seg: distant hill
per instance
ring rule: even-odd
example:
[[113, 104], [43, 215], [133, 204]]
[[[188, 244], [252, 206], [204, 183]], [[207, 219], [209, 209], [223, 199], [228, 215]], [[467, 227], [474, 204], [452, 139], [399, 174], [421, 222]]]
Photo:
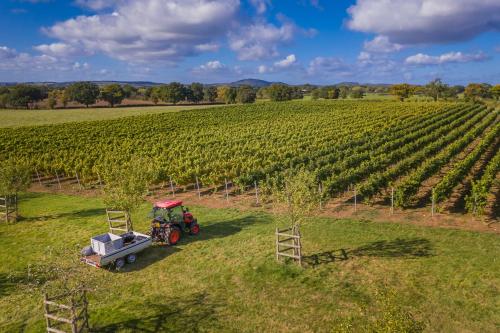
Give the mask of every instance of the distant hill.
[[230, 83], [228, 85], [236, 87], [243, 85], [247, 85], [258, 88], [265, 87], [269, 86], [275, 82], [269, 82], [264, 80], [254, 79], [250, 79], [252, 78], [248, 79], [244, 79]]

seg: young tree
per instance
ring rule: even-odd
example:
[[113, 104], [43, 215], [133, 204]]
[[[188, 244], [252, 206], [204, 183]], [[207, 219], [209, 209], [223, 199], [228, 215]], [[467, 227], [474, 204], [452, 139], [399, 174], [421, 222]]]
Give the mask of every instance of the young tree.
[[129, 212], [138, 207], [143, 201], [145, 196], [148, 192], [148, 187], [157, 175], [149, 159], [143, 158], [135, 158], [123, 164], [110, 164], [105, 170], [103, 174], [103, 179], [105, 183], [103, 190], [104, 201], [108, 208], [123, 210]]
[[8, 88], [2, 87], [0, 87], [0, 108], [6, 108], [8, 104], [9, 100], [9, 92]]
[[354, 87], [351, 89], [351, 93], [350, 96], [355, 99], [362, 99], [365, 95], [365, 93], [362, 87]]
[[426, 85], [424, 89], [424, 93], [428, 96], [433, 97], [434, 101], [438, 101], [440, 97], [444, 96], [443, 95], [449, 87], [445, 84], [442, 82], [440, 78], [437, 78]]
[[[28, 164], [21, 161], [15, 160], [8, 160], [0, 163], [0, 195], [7, 197], [9, 201], [13, 201], [17, 203], [18, 193], [27, 190], [31, 183], [31, 170]], [[15, 219], [17, 220], [18, 217], [17, 204], [15, 206]]]
[[272, 201], [278, 208], [285, 207], [288, 220], [292, 226], [297, 226], [304, 222], [306, 218], [318, 209], [319, 202], [320, 198], [316, 181], [314, 174], [305, 170], [301, 170], [295, 173], [289, 171], [285, 174], [283, 179], [273, 186], [272, 193]]
[[348, 96], [350, 90], [349, 87], [345, 86], [341, 86], [339, 89], [339, 95], [342, 99], [346, 99]]
[[234, 87], [226, 86], [220, 86], [218, 87], [217, 88], [217, 95], [218, 99], [227, 104], [232, 104], [236, 102], [236, 99], [237, 91]]
[[256, 93], [254, 89], [250, 86], [246, 85], [241, 85], [243, 86], [238, 87], [236, 99], [238, 103], [254, 103], [256, 99]]
[[338, 99], [340, 95], [340, 91], [339, 89], [335, 87], [332, 87], [328, 89], [327, 95], [328, 99]]
[[120, 84], [112, 84], [104, 86], [101, 90], [101, 93], [100, 98], [105, 101], [108, 102], [111, 107], [113, 107], [117, 104], [121, 104], [121, 103], [125, 97], [126, 94]]
[[204, 100], [207, 101], [211, 103], [215, 102], [217, 98], [217, 88], [214, 86], [209, 86], [204, 89]]
[[66, 90], [70, 99], [84, 105], [88, 108], [90, 104], [95, 104], [100, 94], [100, 90], [98, 85], [90, 82], [76, 82], [67, 87]]
[[67, 90], [65, 89], [61, 90], [58, 90], [58, 98], [61, 103], [65, 109], [67, 106], [67, 105], [71, 99]]
[[391, 86], [390, 91], [391, 94], [397, 97], [400, 101], [404, 101], [404, 99], [408, 98], [412, 95], [414, 91], [413, 87], [408, 84], [404, 83], [405, 84], [398, 84]]
[[57, 90], [53, 90], [48, 93], [47, 104], [50, 109], [54, 109], [57, 104], [58, 91]]
[[190, 100], [195, 103], [198, 103], [202, 101], [204, 97], [204, 93], [203, 84], [195, 82], [190, 85], [191, 94], [190, 99]]
[[292, 89], [288, 85], [282, 84], [273, 84], [267, 88], [267, 92], [269, 96], [272, 101], [287, 101], [292, 99]]
[[138, 89], [133, 86], [129, 84], [125, 84], [122, 88], [123, 89], [124, 97], [125, 98], [130, 98], [136, 96], [138, 92]]

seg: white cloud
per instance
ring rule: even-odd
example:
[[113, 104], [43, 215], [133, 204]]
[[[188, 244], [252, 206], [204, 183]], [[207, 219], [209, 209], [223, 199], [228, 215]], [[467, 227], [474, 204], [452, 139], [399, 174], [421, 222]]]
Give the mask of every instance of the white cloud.
[[84, 62], [85, 63], [75, 62], [73, 65], [73, 70], [86, 70], [90, 69], [90, 65], [88, 63]]
[[299, 29], [292, 23], [288, 22], [284, 22], [281, 27], [276, 26], [272, 24], [264, 22], [258, 22], [251, 25], [242, 27], [238, 32], [229, 34], [229, 47], [238, 54], [238, 59], [243, 60], [257, 60], [275, 57], [279, 55], [278, 48], [279, 45], [287, 43], [293, 40], [295, 32]]
[[500, 1], [495, 0], [391, 0], [357, 0], [356, 4], [347, 9], [352, 18], [347, 23], [349, 29], [386, 36], [390, 42], [403, 44], [440, 43], [469, 39], [483, 32], [500, 29]]
[[252, 5], [253, 6], [254, 6], [258, 14], [262, 14], [266, 12], [268, 8], [271, 4], [271, 1], [269, 0], [249, 0]]
[[370, 41], [365, 41], [364, 44], [364, 48], [366, 51], [380, 53], [386, 53], [395, 52], [399, 51], [403, 49], [403, 45], [395, 43], [390, 42], [388, 37], [384, 36], [376, 36], [375, 38]]
[[281, 60], [274, 63], [274, 66], [278, 68], [288, 68], [296, 64], [297, 62], [296, 56], [293, 54], [291, 54], [286, 57], [286, 58]]
[[259, 65], [257, 68], [258, 73], [260, 74], [264, 74], [277, 72], [282, 71], [293, 69], [299, 69], [299, 64], [298, 64], [296, 56], [293, 54], [289, 55], [283, 59], [275, 62], [272, 66], [263, 65]]
[[33, 55], [26, 53], [18, 52], [14, 49], [9, 48], [5, 46], [0, 46], [0, 71], [4, 71], [11, 74], [17, 72], [27, 74], [38, 72], [43, 73], [48, 72], [52, 73], [57, 72], [80, 71], [88, 71], [90, 67], [89, 63], [72, 62], [68, 60], [55, 57], [47, 54], [37, 55]]
[[212, 60], [214, 61], [209, 61], [206, 63], [198, 67], [200, 71], [218, 71], [226, 68], [226, 65], [225, 65], [218, 60]]
[[450, 63], [455, 63], [478, 62], [488, 60], [488, 56], [481, 52], [473, 54], [465, 54], [461, 52], [450, 52], [437, 56], [431, 56], [426, 54], [420, 53], [410, 56], [406, 58], [405, 63], [411, 65], [438, 65]]
[[114, 12], [110, 14], [101, 14], [90, 16], [80, 16], [57, 24], [44, 30], [48, 35], [70, 45], [80, 45], [90, 52], [100, 52], [117, 59], [134, 62], [149, 61], [158, 61], [173, 62], [185, 57], [216, 49], [216, 39], [225, 34], [236, 16], [240, 4], [239, 0], [185, 0], [181, 1], [171, 0], [151, 0], [135, 1], [128, 0], [112, 2]]
[[347, 71], [348, 67], [346, 63], [341, 59], [336, 57], [315, 57], [309, 64], [307, 71], [309, 75], [323, 75], [323, 74]]
[[68, 57], [81, 55], [85, 54], [89, 54], [89, 52], [86, 52], [77, 46], [64, 43], [54, 43], [50, 44], [45, 44], [39, 45], [34, 47], [34, 49], [44, 54], [49, 55], [55, 57]]
[[270, 68], [269, 70], [268, 66], [264, 65], [259, 65], [258, 68], [258, 73], [261, 74], [265, 74], [270, 72]]

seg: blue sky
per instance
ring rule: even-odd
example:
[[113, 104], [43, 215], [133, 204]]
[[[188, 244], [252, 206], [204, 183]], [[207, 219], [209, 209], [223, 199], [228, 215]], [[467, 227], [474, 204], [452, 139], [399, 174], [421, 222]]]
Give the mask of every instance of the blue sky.
[[0, 81], [139, 80], [162, 82], [226, 82], [249, 77], [295, 84], [306, 83], [324, 84], [351, 81], [371, 83], [392, 83], [399, 82], [424, 83], [438, 77], [451, 84], [465, 84], [469, 82], [500, 83], [500, 0], [64, 0], [1, 0], [0, 5]]

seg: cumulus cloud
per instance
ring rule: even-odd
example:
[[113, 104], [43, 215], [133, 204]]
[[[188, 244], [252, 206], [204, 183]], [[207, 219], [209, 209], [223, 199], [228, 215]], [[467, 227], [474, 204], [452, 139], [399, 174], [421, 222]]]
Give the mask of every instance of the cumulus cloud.
[[296, 64], [297, 62], [296, 56], [293, 54], [291, 54], [286, 57], [286, 58], [281, 60], [274, 63], [274, 66], [278, 68], [288, 68]]
[[385, 53], [396, 52], [401, 50], [405, 47], [404, 46], [400, 44], [390, 42], [388, 37], [386, 36], [376, 36], [375, 38], [369, 41], [365, 41], [364, 44], [364, 48], [366, 51], [380, 53]]
[[411, 65], [438, 65], [450, 63], [456, 63], [479, 62], [484, 61], [488, 59], [488, 56], [481, 52], [473, 54], [465, 54], [461, 52], [450, 52], [437, 56], [431, 56], [426, 54], [420, 53], [410, 56], [406, 58], [405, 63]]
[[258, 22], [247, 26], [242, 27], [238, 32], [229, 34], [229, 45], [232, 50], [236, 52], [239, 60], [257, 60], [275, 57], [279, 55], [278, 48], [279, 45], [288, 43], [293, 40], [294, 36], [298, 29], [292, 22], [284, 22], [281, 27], [265, 22]]
[[260, 74], [264, 74], [293, 69], [299, 69], [299, 65], [296, 57], [294, 54], [290, 54], [283, 59], [275, 62], [272, 66], [263, 65], [259, 65], [257, 69], [258, 73]]
[[253, 6], [254, 6], [258, 14], [262, 14], [266, 12], [268, 8], [271, 4], [271, 1], [269, 0], [249, 0], [252, 5]]
[[85, 62], [73, 62], [67, 59], [61, 59], [47, 54], [37, 55], [33, 55], [15, 50], [6, 46], [0, 46], [0, 72], [8, 73], [9, 77], [14, 73], [22, 73], [28, 75], [35, 73], [45, 73], [49, 72], [52, 74], [56, 73], [71, 72], [88, 73], [91, 66]]
[[137, 1], [125, 0], [123, 1], [104, 1], [102, 5], [110, 3], [115, 12], [111, 14], [100, 14], [89, 16], [80, 16], [57, 24], [43, 30], [50, 36], [57, 39], [62, 43], [73, 45], [80, 45], [86, 50], [94, 52], [101, 52], [116, 59], [134, 62], [158, 60], [158, 61], [173, 62], [187, 56], [194, 55], [216, 48], [215, 38], [225, 34], [236, 15], [239, 7], [239, 0], [185, 0], [181, 1], [171, 0], [149, 0]]
[[34, 49], [44, 54], [49, 55], [55, 57], [69, 57], [81, 55], [85, 54], [89, 54], [89, 52], [82, 49], [74, 45], [63, 43], [54, 43], [50, 44], [45, 44], [39, 45], [34, 47]]
[[376, 34], [387, 37], [391, 43], [409, 44], [430, 43], [440, 43], [458, 41], [469, 39], [483, 32], [500, 29], [500, 1], [496, 0], [439, 0], [357, 0], [355, 4], [348, 9], [351, 18], [346, 25], [353, 30]]
[[208, 72], [219, 71], [225, 69], [226, 69], [226, 65], [225, 65], [218, 60], [214, 60], [212, 61], [208, 61], [208, 62], [204, 64], [199, 66], [198, 69], [200, 71]]
[[315, 57], [309, 64], [307, 71], [309, 75], [315, 75], [319, 74], [321, 75], [329, 73], [338, 73], [343, 72], [348, 70], [348, 66], [342, 59], [335, 57]]

